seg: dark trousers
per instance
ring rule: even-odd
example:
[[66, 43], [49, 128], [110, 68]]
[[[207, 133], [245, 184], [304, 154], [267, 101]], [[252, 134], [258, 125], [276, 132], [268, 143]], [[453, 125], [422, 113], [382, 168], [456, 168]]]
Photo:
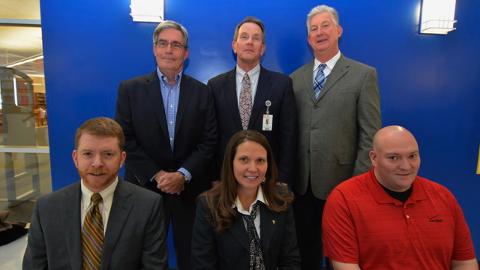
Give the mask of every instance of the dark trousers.
[[322, 224], [322, 217], [324, 206], [326, 201], [316, 198], [313, 194], [310, 185], [308, 186], [307, 191], [304, 195], [295, 194], [295, 199], [293, 205], [298, 242], [302, 263], [302, 270], [317, 270], [321, 269], [323, 260], [322, 239], [322, 232], [321, 228]]
[[181, 196], [162, 193], [164, 199], [164, 203], [166, 228], [169, 228], [169, 223], [172, 223], [173, 233], [173, 239], [177, 261], [177, 270], [188, 270], [192, 269], [191, 264], [191, 244], [195, 211], [195, 203], [193, 198], [186, 198]]

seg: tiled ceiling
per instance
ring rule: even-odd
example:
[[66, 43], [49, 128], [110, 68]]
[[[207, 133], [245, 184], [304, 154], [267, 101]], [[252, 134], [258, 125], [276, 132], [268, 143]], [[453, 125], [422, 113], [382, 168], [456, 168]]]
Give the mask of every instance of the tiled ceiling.
[[[40, 9], [39, 0], [0, 0], [0, 66], [7, 66], [42, 55], [43, 54], [42, 43], [42, 37], [41, 28], [38, 24], [40, 21]], [[43, 75], [43, 58], [35, 61], [15, 66], [15, 68], [20, 70], [30, 75]]]

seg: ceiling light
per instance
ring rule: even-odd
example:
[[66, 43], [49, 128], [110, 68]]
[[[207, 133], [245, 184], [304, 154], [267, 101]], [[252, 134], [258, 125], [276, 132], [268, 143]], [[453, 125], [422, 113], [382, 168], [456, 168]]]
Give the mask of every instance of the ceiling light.
[[420, 33], [425, 34], [438, 34], [445, 35], [449, 32], [455, 30], [454, 25], [456, 21], [454, 17], [455, 13], [455, 6], [456, 0], [422, 0], [421, 12], [420, 17]]
[[164, 0], [131, 0], [130, 8], [132, 9], [130, 14], [135, 22], [161, 22], [164, 17]]
[[36, 56], [29, 57], [19, 61], [15, 62], [12, 64], [7, 65], [6, 67], [10, 68], [21, 65], [32, 62], [45, 58], [44, 57], [43, 55], [34, 55]]

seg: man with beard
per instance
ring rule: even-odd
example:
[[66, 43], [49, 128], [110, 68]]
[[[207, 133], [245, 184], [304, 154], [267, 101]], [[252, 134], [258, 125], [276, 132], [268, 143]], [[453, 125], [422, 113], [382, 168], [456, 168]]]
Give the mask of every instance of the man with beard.
[[125, 160], [126, 154], [123, 150], [125, 140], [121, 127], [112, 119], [101, 117], [88, 120], [77, 129], [72, 157], [81, 179], [80, 181], [43, 197], [37, 201], [34, 211], [28, 239], [28, 243], [23, 262], [23, 269], [167, 269], [166, 239], [161, 197], [155, 193], [118, 179], [118, 172]]

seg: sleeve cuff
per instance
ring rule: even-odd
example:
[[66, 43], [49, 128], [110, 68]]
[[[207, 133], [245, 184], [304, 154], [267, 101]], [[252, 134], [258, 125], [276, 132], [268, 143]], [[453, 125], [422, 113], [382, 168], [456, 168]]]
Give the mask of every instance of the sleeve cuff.
[[190, 182], [192, 177], [191, 173], [187, 170], [184, 168], [182, 167], [177, 170], [177, 171], [181, 173], [185, 178], [185, 182], [189, 183]]

